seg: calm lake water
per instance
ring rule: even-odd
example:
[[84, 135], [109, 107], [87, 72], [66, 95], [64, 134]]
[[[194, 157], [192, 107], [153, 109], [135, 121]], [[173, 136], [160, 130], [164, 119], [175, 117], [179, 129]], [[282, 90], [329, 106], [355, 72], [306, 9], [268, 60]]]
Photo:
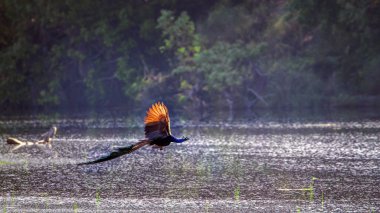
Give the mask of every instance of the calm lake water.
[[[114, 211], [147, 212], [321, 212], [380, 212], [380, 115], [377, 111], [362, 110], [358, 111], [303, 113], [296, 112], [282, 113], [265, 112], [255, 113], [242, 113], [233, 118], [222, 113], [212, 119], [187, 116], [181, 117], [174, 115], [172, 119], [172, 133], [177, 136], [189, 136], [190, 140], [182, 144], [173, 144], [162, 150], [145, 147], [131, 154], [109, 161], [92, 165], [76, 166], [76, 163], [83, 162], [106, 153], [115, 146], [132, 144], [143, 137], [143, 117], [117, 116], [111, 114], [29, 115], [0, 116], [0, 132], [2, 136], [0, 143], [0, 208], [5, 212], [75, 212]], [[16, 147], [5, 143], [6, 135], [32, 140], [38, 135], [48, 129], [52, 125], [58, 126], [58, 134], [51, 147], [42, 145]]]

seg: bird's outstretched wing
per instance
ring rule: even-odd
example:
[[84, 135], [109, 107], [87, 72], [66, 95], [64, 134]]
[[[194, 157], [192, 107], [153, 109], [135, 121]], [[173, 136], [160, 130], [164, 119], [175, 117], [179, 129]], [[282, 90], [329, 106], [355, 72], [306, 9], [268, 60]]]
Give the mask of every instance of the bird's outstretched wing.
[[110, 160], [126, 154], [128, 154], [150, 143], [148, 140], [142, 140], [135, 144], [129, 146], [123, 147], [118, 147], [110, 153], [107, 155], [100, 158], [96, 160], [82, 163], [76, 164], [78, 165], [82, 165], [93, 164]]
[[147, 139], [153, 140], [159, 138], [163, 138], [170, 135], [171, 134], [170, 127], [170, 122], [169, 113], [167, 107], [162, 103], [159, 102], [152, 105], [147, 112], [146, 116], [144, 120], [145, 126], [145, 135]]

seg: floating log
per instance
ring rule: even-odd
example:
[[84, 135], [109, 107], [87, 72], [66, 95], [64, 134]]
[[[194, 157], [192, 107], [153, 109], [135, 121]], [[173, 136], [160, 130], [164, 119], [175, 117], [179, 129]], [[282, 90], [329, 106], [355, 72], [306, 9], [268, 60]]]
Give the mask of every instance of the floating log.
[[57, 128], [54, 126], [50, 128], [50, 130], [45, 133], [41, 135], [41, 140], [35, 141], [23, 141], [13, 137], [8, 137], [6, 141], [8, 143], [6, 144], [21, 145], [27, 145], [44, 144], [50, 144], [55, 136], [57, 131]]
[[12, 144], [19, 145], [24, 144], [26, 143], [15, 138], [9, 137], [8, 137], [6, 141], [8, 144]]
[[6, 141], [8, 144], [21, 145], [28, 145], [43, 144], [48, 143], [43, 140], [33, 142], [29, 141], [22, 141], [16, 138], [10, 137], [8, 137]]

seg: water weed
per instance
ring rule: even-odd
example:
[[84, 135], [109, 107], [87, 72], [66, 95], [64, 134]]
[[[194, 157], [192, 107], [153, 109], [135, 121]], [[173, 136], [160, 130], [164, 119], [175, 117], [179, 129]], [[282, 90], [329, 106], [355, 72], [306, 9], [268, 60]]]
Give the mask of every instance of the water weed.
[[77, 213], [78, 211], [78, 204], [76, 203], [73, 204], [73, 209], [74, 213]]
[[321, 195], [321, 206], [323, 210], [324, 207], [324, 193], [322, 190]]
[[95, 196], [96, 198], [96, 203], [97, 209], [99, 207], [100, 203], [100, 193], [98, 189], [97, 188]]
[[299, 213], [301, 213], [301, 211], [300, 207], [297, 207], [297, 208], [296, 212]]
[[319, 178], [313, 177], [311, 178], [311, 182], [308, 188], [280, 188], [277, 190], [282, 191], [302, 191], [304, 194], [309, 193], [309, 201], [312, 202], [314, 201], [315, 194], [314, 193], [315, 188], [314, 185], [315, 180], [319, 180], [317, 179]]
[[240, 197], [240, 186], [236, 186], [238, 187], [235, 187], [234, 193], [234, 197], [235, 201], [239, 201]]
[[5, 161], [0, 161], [0, 166], [7, 165], [15, 164], [13, 162]]

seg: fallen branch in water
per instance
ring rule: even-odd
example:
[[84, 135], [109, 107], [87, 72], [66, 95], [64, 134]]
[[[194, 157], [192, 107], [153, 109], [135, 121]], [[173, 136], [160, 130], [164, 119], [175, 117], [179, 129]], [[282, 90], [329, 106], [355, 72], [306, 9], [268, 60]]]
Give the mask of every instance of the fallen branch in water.
[[22, 141], [16, 138], [10, 137], [8, 137], [6, 141], [8, 144], [21, 145], [30, 145], [41, 144], [45, 144], [48, 143], [43, 140], [33, 142], [29, 141]]
[[57, 129], [54, 125], [53, 127], [51, 127], [49, 131], [41, 135], [41, 140], [35, 141], [23, 141], [13, 137], [8, 137], [6, 141], [8, 143], [6, 144], [21, 145], [28, 145], [45, 144], [50, 144], [55, 136], [57, 131]]

